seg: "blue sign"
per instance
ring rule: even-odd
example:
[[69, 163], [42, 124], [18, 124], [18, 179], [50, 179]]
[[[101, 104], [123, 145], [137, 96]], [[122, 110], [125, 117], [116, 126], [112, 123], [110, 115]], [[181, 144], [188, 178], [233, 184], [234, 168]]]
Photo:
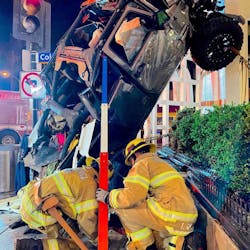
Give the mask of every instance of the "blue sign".
[[47, 52], [41, 52], [39, 53], [38, 54], [38, 62], [41, 63], [48, 63], [50, 61], [51, 57], [51, 53]]

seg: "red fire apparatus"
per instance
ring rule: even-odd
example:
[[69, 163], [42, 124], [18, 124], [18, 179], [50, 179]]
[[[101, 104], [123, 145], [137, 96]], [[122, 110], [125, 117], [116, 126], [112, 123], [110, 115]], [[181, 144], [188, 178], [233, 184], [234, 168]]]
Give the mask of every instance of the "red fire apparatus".
[[19, 144], [21, 137], [25, 132], [29, 133], [32, 129], [32, 102], [28, 99], [22, 99], [19, 92], [13, 91], [0, 90], [0, 144]]

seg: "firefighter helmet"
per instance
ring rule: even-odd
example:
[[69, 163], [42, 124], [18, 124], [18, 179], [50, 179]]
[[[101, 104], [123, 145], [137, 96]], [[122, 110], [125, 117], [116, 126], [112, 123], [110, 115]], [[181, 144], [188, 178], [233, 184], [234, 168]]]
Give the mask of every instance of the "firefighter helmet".
[[125, 149], [125, 164], [129, 166], [131, 164], [129, 160], [130, 157], [136, 152], [140, 149], [144, 147], [149, 146], [149, 152], [153, 152], [154, 153], [156, 152], [156, 148], [155, 144], [148, 143], [143, 139], [139, 138], [135, 138], [137, 139], [134, 139], [128, 143]]
[[[100, 158], [95, 158], [91, 156], [88, 156], [85, 161], [86, 162], [86, 166], [89, 167], [93, 167], [95, 171], [96, 170], [99, 174], [99, 170]], [[108, 161], [108, 178], [110, 179], [112, 176], [114, 171], [112, 165], [111, 161]]]

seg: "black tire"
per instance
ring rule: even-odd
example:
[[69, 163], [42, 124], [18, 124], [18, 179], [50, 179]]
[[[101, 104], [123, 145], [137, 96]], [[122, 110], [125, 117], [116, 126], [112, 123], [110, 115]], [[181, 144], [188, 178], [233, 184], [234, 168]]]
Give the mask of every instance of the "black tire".
[[237, 22], [230, 18], [223, 15], [213, 16], [196, 32], [194, 34], [191, 41], [191, 45], [190, 49], [193, 60], [203, 69], [209, 71], [215, 71], [225, 67], [234, 60], [237, 55], [231, 50], [232, 47], [237, 50], [241, 49], [243, 42], [243, 33], [241, 28]]
[[0, 144], [19, 144], [20, 142], [20, 137], [17, 132], [16, 132], [12, 130], [7, 129], [7, 130], [0, 131]]

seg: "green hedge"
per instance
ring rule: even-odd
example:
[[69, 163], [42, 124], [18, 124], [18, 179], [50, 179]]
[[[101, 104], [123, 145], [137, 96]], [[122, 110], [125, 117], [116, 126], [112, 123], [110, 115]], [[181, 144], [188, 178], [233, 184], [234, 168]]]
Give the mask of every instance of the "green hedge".
[[214, 106], [212, 110], [203, 115], [200, 111], [187, 108], [179, 112], [176, 119], [173, 123], [170, 135], [170, 147], [174, 150], [178, 152], [184, 153], [201, 163], [204, 169], [211, 168], [228, 183], [233, 190], [240, 193], [250, 194], [250, 108], [250, 103], [242, 105], [234, 106], [226, 105], [222, 107]]

